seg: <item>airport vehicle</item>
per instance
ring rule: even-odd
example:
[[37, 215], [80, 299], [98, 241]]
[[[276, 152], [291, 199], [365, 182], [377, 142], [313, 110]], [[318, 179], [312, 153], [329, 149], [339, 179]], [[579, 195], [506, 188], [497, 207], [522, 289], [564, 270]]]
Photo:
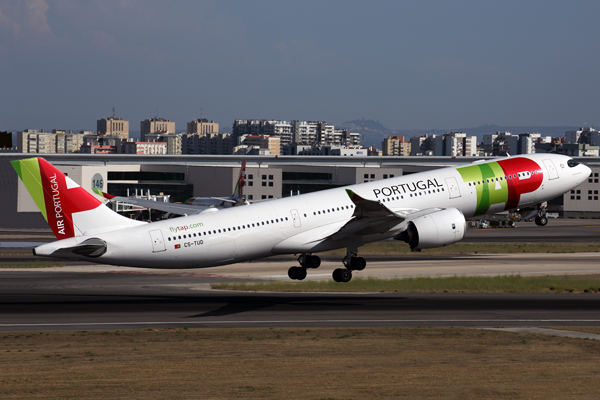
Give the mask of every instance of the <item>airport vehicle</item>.
[[[151, 223], [130, 220], [114, 212], [43, 158], [33, 158], [11, 162], [59, 240], [36, 247], [33, 254], [40, 256], [68, 258], [106, 264], [154, 268], [200, 268], [229, 264], [282, 254], [299, 254], [299, 266], [288, 269], [289, 278], [301, 280], [307, 276], [307, 269], [320, 267], [320, 258], [313, 253], [339, 248], [347, 248], [343, 266], [333, 272], [334, 281], [347, 282], [352, 278], [352, 271], [365, 269], [366, 260], [358, 255], [358, 248], [365, 243], [391, 238], [408, 243], [413, 250], [445, 246], [460, 241], [464, 236], [466, 228], [465, 217], [487, 214], [533, 205], [539, 205], [572, 189], [587, 180], [591, 169], [566, 156], [553, 154], [530, 154], [473, 163], [268, 201]], [[539, 206], [539, 225], [547, 223], [544, 207]]]
[[116, 196], [101, 191], [97, 189], [92, 189], [95, 193], [111, 202], [119, 202], [131, 204], [135, 206], [159, 210], [166, 212], [166, 218], [183, 215], [184, 216], [208, 212], [212, 212], [216, 209], [232, 207], [249, 204], [243, 196], [243, 190], [245, 179], [245, 171], [246, 163], [245, 159], [242, 163], [238, 180], [232, 196], [223, 198], [215, 197], [193, 197], [186, 200], [183, 204], [154, 201], [148, 198], [128, 196]]

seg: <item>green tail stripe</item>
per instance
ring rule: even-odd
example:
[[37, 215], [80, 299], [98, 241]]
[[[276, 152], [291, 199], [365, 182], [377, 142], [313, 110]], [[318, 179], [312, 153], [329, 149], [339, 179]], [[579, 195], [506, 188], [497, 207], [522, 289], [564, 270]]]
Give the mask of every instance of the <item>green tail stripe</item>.
[[47, 215], [43, 189], [38, 158], [28, 158], [30, 159], [11, 161], [13, 167], [19, 176], [39, 209], [46, 220], [48, 220]]

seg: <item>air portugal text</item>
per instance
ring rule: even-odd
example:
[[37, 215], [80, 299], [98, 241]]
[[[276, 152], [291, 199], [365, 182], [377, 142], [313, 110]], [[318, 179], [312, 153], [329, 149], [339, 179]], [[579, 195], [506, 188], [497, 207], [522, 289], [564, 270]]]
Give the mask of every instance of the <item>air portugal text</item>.
[[384, 196], [401, 195], [431, 188], [438, 188], [443, 186], [435, 178], [433, 179], [421, 180], [414, 182], [407, 183], [396, 185], [387, 186], [379, 189], [372, 189], [376, 197]]
[[51, 185], [52, 195], [56, 220], [56, 225], [58, 233], [65, 235], [65, 230], [63, 217], [63, 213], [60, 196], [59, 187], [57, 180], [56, 173], [50, 179]]

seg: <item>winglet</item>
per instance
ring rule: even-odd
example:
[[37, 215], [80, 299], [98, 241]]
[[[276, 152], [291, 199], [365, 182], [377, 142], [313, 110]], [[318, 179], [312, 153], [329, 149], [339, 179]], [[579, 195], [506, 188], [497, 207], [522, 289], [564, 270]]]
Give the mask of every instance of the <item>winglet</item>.
[[360, 196], [352, 191], [351, 189], [345, 189], [348, 195], [352, 202], [356, 204], [356, 203], [365, 201], [365, 199]]
[[100, 190], [96, 188], [92, 188], [93, 192], [97, 194], [99, 196], [105, 198], [109, 200], [115, 198], [116, 196], [108, 194], [108, 193], [100, 191]]

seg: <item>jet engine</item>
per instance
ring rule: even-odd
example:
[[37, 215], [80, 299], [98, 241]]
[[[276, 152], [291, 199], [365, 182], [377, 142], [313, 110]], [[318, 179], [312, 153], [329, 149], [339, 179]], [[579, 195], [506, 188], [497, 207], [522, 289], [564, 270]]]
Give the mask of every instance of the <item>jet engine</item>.
[[466, 229], [466, 223], [465, 218], [461, 211], [455, 208], [448, 208], [425, 215], [414, 219], [409, 222], [407, 228], [394, 238], [408, 243], [412, 249], [417, 249], [441, 247], [457, 242], [463, 239]]

